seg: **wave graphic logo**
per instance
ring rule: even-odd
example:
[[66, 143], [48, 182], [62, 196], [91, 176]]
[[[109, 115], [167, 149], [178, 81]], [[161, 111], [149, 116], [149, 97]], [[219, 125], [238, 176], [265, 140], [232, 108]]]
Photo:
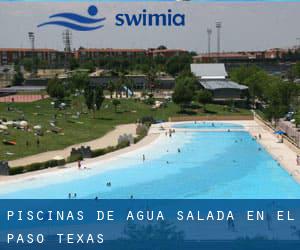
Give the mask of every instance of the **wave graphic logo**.
[[58, 20], [46, 22], [42, 23], [37, 26], [38, 28], [41, 27], [51, 25], [62, 26], [73, 30], [82, 31], [90, 31], [99, 29], [105, 26], [103, 25], [97, 25], [99, 24], [105, 20], [107, 19], [105, 18], [91, 18], [98, 14], [98, 10], [96, 6], [92, 5], [90, 6], [89, 6], [87, 11], [90, 17], [83, 16], [75, 13], [66, 12], [64, 13], [59, 13], [49, 16], [50, 19], [55, 18], [61, 18], [64, 20]]

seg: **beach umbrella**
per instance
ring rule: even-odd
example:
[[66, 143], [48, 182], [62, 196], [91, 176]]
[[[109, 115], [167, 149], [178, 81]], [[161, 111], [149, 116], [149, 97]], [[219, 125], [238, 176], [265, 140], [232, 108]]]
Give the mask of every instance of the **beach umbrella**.
[[24, 128], [28, 126], [28, 122], [26, 121], [22, 121], [19, 123], [20, 127]]
[[0, 124], [0, 130], [7, 130], [9, 128], [5, 125]]
[[59, 161], [64, 159], [64, 157], [58, 155], [54, 157], [53, 160], [55, 160]]
[[285, 132], [281, 130], [278, 130], [273, 133], [275, 134], [282, 135], [287, 134]]
[[42, 129], [41, 125], [36, 125], [32, 128], [35, 130], [41, 130]]

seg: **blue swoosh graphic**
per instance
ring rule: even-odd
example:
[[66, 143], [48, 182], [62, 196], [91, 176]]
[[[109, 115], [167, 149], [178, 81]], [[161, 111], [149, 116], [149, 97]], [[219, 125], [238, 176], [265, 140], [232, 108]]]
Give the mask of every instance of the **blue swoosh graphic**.
[[107, 18], [103, 18], [95, 19], [83, 16], [73, 13], [60, 13], [52, 15], [48, 18], [60, 17], [64, 18], [81, 23], [87, 24], [91, 24], [95, 23], [100, 22], [106, 19]]
[[92, 27], [88, 27], [75, 24], [69, 22], [61, 21], [52, 21], [50, 22], [46, 22], [38, 25], [37, 27], [40, 27], [48, 25], [57, 25], [61, 26], [75, 30], [80, 31], [89, 31], [99, 29], [105, 26], [103, 25], [101, 25]]

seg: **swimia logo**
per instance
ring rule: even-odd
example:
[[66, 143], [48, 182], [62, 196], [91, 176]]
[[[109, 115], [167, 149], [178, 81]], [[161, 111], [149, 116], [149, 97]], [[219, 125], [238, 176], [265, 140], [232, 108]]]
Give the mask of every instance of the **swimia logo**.
[[57, 20], [45, 22], [37, 26], [38, 28], [41, 27], [51, 25], [61, 26], [75, 30], [80, 31], [90, 31], [102, 28], [105, 25], [96, 25], [102, 23], [107, 18], [91, 18], [98, 14], [98, 10], [96, 6], [92, 5], [90, 6], [89, 6], [87, 11], [89, 16], [85, 16], [70, 12], [59, 13], [49, 16], [50, 19], [55, 18], [60, 18], [63, 20]]
[[133, 15], [123, 13], [117, 14], [115, 18], [116, 20], [115, 25], [118, 26], [185, 26], [185, 15], [183, 14], [177, 13], [173, 14], [172, 10], [168, 9], [167, 13], [149, 13], [146, 9], [142, 9], [142, 13], [136, 14], [131, 14]]
[[[141, 26], [145, 27], [174, 26], [185, 26], [185, 14], [181, 13], [173, 13], [171, 9], [169, 9], [164, 13], [151, 13], [144, 9], [139, 13], [135, 14], [121, 13], [115, 14], [115, 20], [114, 24], [119, 27], [129, 26], [130, 27], [137, 27]], [[105, 18], [94, 18], [98, 13], [97, 7], [93, 5], [88, 7], [87, 12], [89, 16], [85, 16], [70, 12], [66, 12], [54, 14], [49, 17], [50, 21], [39, 24], [37, 27], [42, 27], [51, 25], [60, 26], [79, 31], [90, 31], [99, 29], [105, 26], [101, 23], [107, 19]], [[52, 20], [57, 17], [59, 19]]]

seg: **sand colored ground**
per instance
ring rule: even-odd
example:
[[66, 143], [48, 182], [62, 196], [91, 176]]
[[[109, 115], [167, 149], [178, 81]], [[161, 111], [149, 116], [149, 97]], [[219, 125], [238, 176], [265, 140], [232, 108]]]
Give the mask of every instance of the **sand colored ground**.
[[72, 148], [78, 148], [82, 146], [89, 146], [93, 149], [105, 148], [105, 147], [117, 145], [118, 139], [120, 135], [127, 134], [131, 134], [136, 137], [136, 124], [127, 124], [125, 125], [121, 125], [117, 126], [114, 130], [108, 133], [102, 137], [88, 142], [81, 143], [74, 145], [68, 147], [62, 150], [50, 151], [34, 155], [11, 161], [9, 163], [10, 167], [26, 165], [36, 162], [42, 162], [50, 160], [58, 156], [65, 158], [69, 157]]

